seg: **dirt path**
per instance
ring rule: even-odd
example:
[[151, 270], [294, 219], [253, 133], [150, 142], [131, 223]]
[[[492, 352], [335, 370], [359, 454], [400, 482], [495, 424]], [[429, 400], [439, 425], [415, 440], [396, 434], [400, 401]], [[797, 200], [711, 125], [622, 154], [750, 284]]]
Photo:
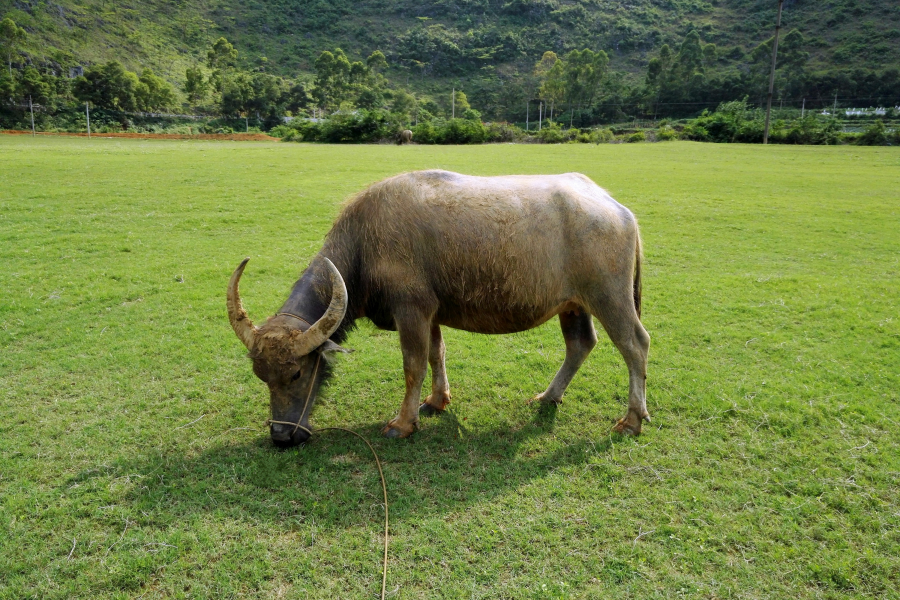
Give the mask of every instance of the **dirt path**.
[[[257, 141], [275, 141], [279, 139], [265, 134], [259, 133], [250, 134], [246, 133], [222, 134], [166, 134], [144, 133], [94, 133], [90, 137], [109, 138], [158, 139], [179, 139], [188, 140], [192, 139], [205, 140]], [[88, 137], [87, 133], [49, 132], [36, 132], [37, 135], [84, 137]], [[14, 130], [0, 130], [1, 134], [16, 135], [31, 135], [32, 131]]]

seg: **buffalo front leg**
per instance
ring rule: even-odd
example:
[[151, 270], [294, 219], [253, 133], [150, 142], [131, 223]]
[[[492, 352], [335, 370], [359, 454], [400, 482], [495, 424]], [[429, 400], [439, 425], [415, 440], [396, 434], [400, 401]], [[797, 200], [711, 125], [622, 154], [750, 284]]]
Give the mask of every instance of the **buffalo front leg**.
[[429, 361], [432, 373], [432, 392], [419, 407], [419, 416], [428, 416], [437, 414], [445, 410], [451, 399], [450, 389], [445, 366], [445, 346], [442, 336], [440, 326], [434, 322], [431, 326]]
[[398, 415], [383, 428], [382, 434], [390, 438], [406, 438], [418, 428], [418, 417], [422, 386], [427, 372], [431, 332], [431, 315], [426, 315], [417, 310], [406, 310], [395, 316], [395, 321], [398, 330], [403, 358], [403, 365], [405, 377], [405, 396]]
[[579, 310], [560, 313], [559, 319], [566, 346], [566, 355], [563, 364], [546, 390], [534, 397], [532, 401], [557, 404], [561, 403], [563, 394], [581, 365], [597, 342], [597, 337], [591, 316], [586, 310]]

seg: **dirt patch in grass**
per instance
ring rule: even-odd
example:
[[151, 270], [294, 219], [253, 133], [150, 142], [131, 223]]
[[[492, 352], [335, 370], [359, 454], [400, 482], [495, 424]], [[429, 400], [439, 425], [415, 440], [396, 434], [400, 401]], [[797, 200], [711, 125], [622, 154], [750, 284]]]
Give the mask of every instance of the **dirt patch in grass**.
[[[90, 137], [119, 138], [154, 139], [187, 139], [210, 140], [253, 141], [275, 141], [279, 139], [266, 134], [258, 133], [251, 134], [247, 133], [243, 134], [238, 133], [230, 134], [163, 134], [128, 132], [118, 133], [95, 133]], [[87, 133], [53, 132], [36, 132], [36, 135], [68, 136], [79, 137], [88, 137]], [[32, 131], [14, 130], [4, 130], [0, 133], [12, 135], [31, 135]]]

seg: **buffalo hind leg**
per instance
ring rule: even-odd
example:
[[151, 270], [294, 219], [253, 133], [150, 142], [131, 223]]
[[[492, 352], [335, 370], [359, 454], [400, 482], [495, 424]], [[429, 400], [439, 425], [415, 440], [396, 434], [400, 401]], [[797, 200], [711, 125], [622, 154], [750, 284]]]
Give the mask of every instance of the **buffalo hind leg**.
[[451, 399], [450, 389], [445, 366], [445, 346], [442, 336], [440, 326], [434, 322], [431, 326], [431, 333], [429, 357], [429, 362], [432, 372], [432, 392], [420, 406], [419, 411], [419, 416], [428, 416], [438, 414], [445, 410]]
[[651, 421], [646, 405], [646, 387], [647, 365], [650, 337], [642, 325], [634, 307], [631, 287], [629, 284], [627, 289], [613, 297], [606, 296], [597, 306], [597, 315], [608, 335], [623, 357], [629, 370], [629, 394], [628, 411], [625, 417], [621, 418], [613, 428], [620, 433], [634, 435], [641, 434], [642, 420]]
[[586, 358], [597, 342], [597, 337], [591, 316], [586, 310], [560, 312], [559, 319], [566, 346], [566, 354], [564, 362], [546, 390], [531, 400], [545, 403], [559, 404], [562, 400], [562, 395]]
[[382, 434], [390, 438], [406, 438], [418, 428], [418, 416], [422, 385], [427, 371], [431, 331], [431, 315], [423, 313], [419, 310], [408, 308], [394, 315], [400, 340], [405, 378], [405, 396], [398, 415], [383, 428]]

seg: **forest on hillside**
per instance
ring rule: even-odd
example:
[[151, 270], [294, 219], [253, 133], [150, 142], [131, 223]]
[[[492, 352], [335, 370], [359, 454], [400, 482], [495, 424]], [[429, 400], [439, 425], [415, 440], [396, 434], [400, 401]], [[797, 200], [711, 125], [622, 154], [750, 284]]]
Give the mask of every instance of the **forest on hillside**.
[[[595, 0], [560, 2], [556, 0], [438, 0], [421, 3], [379, 0], [358, 2], [302, 0], [150, 2], [128, 8], [105, 0], [58, 3], [0, 0], [0, 54], [7, 64], [0, 74], [0, 128], [21, 127], [30, 117], [30, 106], [38, 105], [37, 124], [46, 129], [83, 127], [85, 102], [107, 126], [129, 127], [152, 113], [197, 115], [222, 121], [217, 126], [272, 129], [292, 117], [319, 117], [376, 110], [391, 127], [406, 127], [438, 119], [525, 124], [550, 120], [572, 129], [634, 120], [692, 117], [738, 99], [751, 108], [763, 105], [767, 91], [777, 2], [758, 0], [635, 0], [629, 3]], [[786, 0], [773, 102], [780, 108], [894, 107], [900, 104], [900, 73], [896, 59], [900, 45], [900, 5], [872, 0]]]

